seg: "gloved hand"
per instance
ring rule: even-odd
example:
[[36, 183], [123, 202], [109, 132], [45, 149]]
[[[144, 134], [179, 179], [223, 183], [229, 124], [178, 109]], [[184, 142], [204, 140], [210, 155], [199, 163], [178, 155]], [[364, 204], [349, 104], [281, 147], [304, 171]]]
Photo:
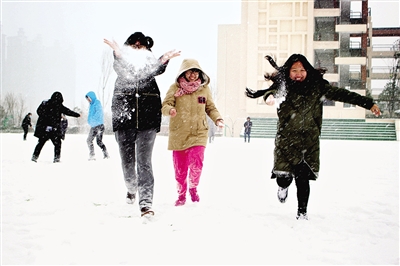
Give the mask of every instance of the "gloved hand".
[[259, 90], [255, 91], [249, 88], [246, 88], [245, 95], [250, 98], [258, 98], [264, 95], [266, 91], [267, 90]]

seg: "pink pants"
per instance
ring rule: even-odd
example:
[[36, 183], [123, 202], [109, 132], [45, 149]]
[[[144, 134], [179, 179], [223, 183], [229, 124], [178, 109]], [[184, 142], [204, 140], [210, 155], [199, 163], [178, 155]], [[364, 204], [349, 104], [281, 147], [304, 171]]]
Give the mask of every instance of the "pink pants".
[[187, 149], [178, 151], [174, 150], [173, 153], [173, 160], [175, 172], [175, 177], [177, 181], [177, 189], [179, 196], [185, 196], [187, 189], [187, 177], [189, 171], [189, 189], [194, 188], [198, 186], [203, 166], [205, 146], [195, 146]]

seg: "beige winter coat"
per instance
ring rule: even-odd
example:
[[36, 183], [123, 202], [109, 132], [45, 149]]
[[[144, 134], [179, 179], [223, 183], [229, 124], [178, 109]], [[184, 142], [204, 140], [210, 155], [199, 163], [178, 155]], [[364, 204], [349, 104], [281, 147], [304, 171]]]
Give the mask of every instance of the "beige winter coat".
[[[207, 115], [216, 123], [217, 120], [222, 118], [213, 101], [211, 91], [208, 85], [210, 81], [209, 77], [204, 72], [197, 61], [193, 59], [185, 59], [183, 61], [178, 74], [173, 85], [171, 85], [162, 104], [162, 114], [169, 117], [171, 109], [175, 108], [177, 112], [176, 117], [170, 117], [169, 130], [169, 137], [168, 150], [183, 150], [195, 146], [206, 146], [208, 137], [208, 130]], [[202, 85], [193, 93], [177, 97], [174, 96], [179, 87], [178, 78], [186, 71], [193, 68], [201, 70], [204, 81]], [[205, 99], [205, 103], [202, 103], [202, 99]]]

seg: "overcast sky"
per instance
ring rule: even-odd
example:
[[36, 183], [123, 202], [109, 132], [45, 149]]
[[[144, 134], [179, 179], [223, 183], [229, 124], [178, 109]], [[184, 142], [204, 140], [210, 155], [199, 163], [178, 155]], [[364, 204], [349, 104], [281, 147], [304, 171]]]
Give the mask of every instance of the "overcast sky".
[[[1, 15], [2, 33], [8, 36], [16, 36], [19, 28], [23, 28], [28, 40], [32, 40], [40, 34], [45, 45], [51, 46], [55, 41], [59, 41], [65, 46], [73, 45], [77, 59], [77, 94], [85, 93], [89, 90], [97, 90], [99, 82], [101, 58], [104, 50], [110, 48], [103, 43], [103, 38], [115, 39], [121, 45], [134, 31], [140, 31], [153, 38], [154, 42], [153, 52], [157, 58], [169, 50], [176, 49], [182, 51], [181, 57], [172, 60], [166, 72], [159, 79], [163, 95], [175, 77], [181, 62], [185, 58], [195, 58], [215, 82], [216, 75], [217, 35], [219, 24], [240, 24], [240, 15], [241, 1], [190, 1], [108, 1], [6, 1], [2, 0]], [[372, 9], [373, 27], [400, 27], [399, 11], [400, 7], [399, 0], [375, 1], [370, 0], [369, 5]]]

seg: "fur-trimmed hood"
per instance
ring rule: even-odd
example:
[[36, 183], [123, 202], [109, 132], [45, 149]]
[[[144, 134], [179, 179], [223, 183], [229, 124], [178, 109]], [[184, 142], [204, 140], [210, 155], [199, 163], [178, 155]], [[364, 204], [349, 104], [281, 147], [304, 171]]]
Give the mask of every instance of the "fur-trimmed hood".
[[175, 80], [177, 87], [179, 87], [179, 83], [178, 80], [181, 75], [188, 70], [195, 68], [195, 69], [199, 69], [201, 72], [199, 76], [202, 81], [202, 84], [200, 85], [207, 85], [210, 83], [210, 79], [209, 77], [203, 70], [200, 66], [197, 60], [193, 59], [184, 59], [182, 62], [181, 66]]

